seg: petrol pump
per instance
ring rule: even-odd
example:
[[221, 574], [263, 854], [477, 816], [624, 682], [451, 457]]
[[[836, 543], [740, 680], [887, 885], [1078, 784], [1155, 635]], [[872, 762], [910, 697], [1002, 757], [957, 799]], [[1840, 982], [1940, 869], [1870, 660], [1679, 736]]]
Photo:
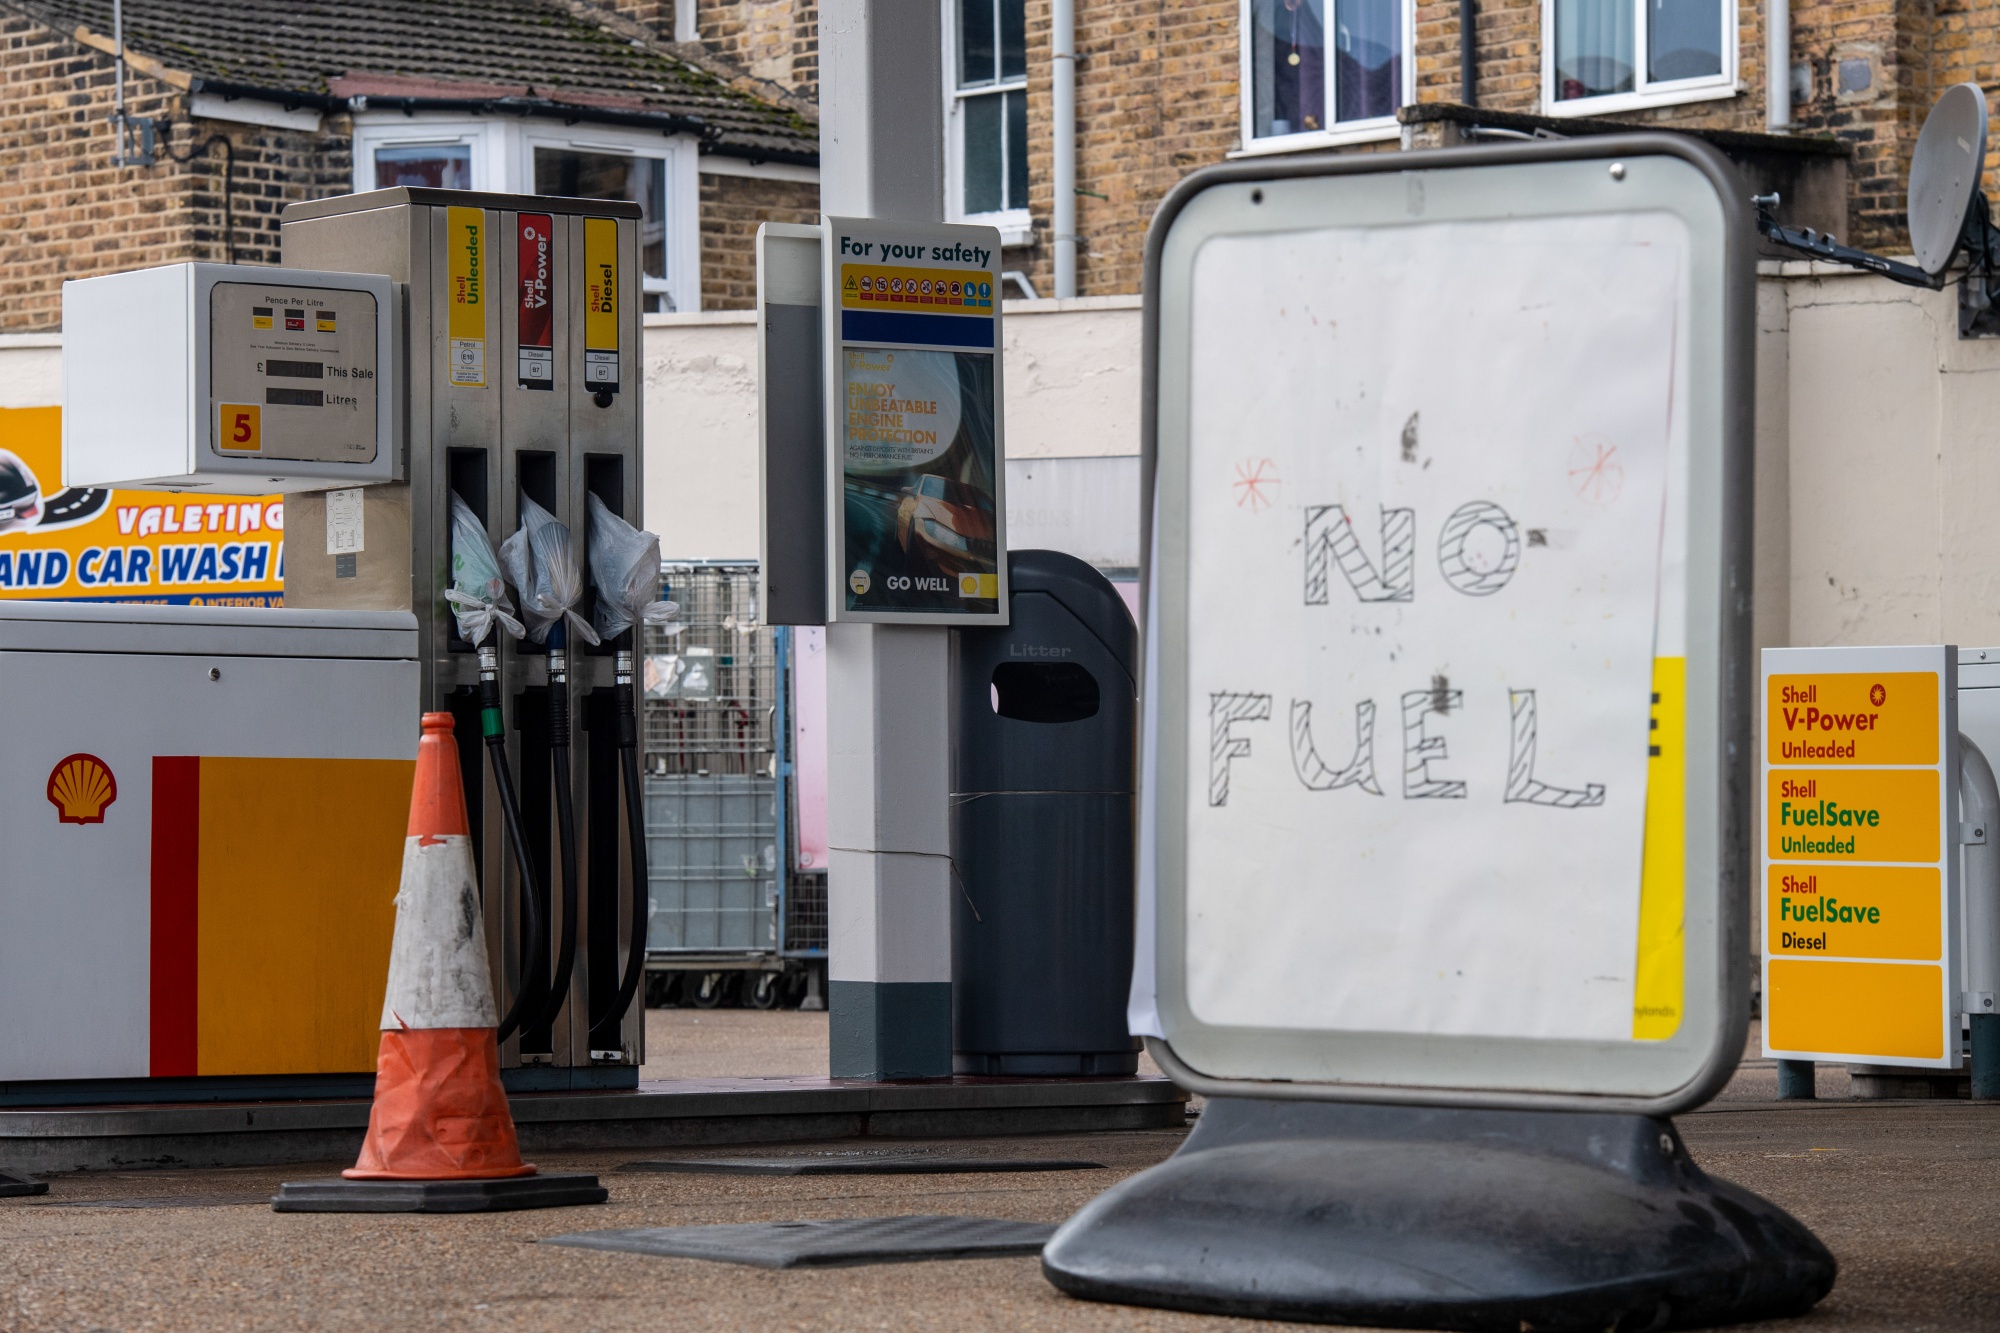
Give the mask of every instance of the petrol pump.
[[[287, 567], [287, 606], [409, 610], [417, 617], [422, 707], [457, 716], [470, 814], [485, 893], [490, 954], [507, 973], [501, 1005], [540, 984], [555, 984], [561, 1000], [520, 1018], [502, 1053], [518, 1087], [636, 1086], [644, 1016], [631, 997], [643, 974], [644, 915], [634, 922], [625, 866], [639, 823], [621, 815], [620, 727], [633, 727], [630, 696], [635, 630], [593, 645], [577, 632], [594, 618], [597, 587], [586, 578], [582, 597], [542, 643], [493, 630], [481, 651], [462, 634], [444, 595], [452, 581], [454, 496], [484, 525], [495, 547], [522, 528], [524, 504], [538, 506], [567, 529], [579, 558], [593, 537], [590, 500], [636, 526], [641, 490], [640, 207], [631, 203], [398, 188], [291, 205], [282, 219], [284, 265], [384, 273], [406, 289], [408, 479], [360, 490], [358, 519], [336, 492], [303, 493], [287, 503], [293, 555]], [[469, 740], [482, 732], [482, 667], [496, 678], [533, 884], [524, 885], [505, 816], [502, 774]]]
[[0, 875], [0, 954], [22, 956], [0, 993], [11, 1027], [44, 1029], [0, 1041], [0, 1100], [318, 1095], [369, 1087], [420, 713], [454, 715], [500, 1011], [503, 1073], [510, 1090], [635, 1088], [642, 1055], [646, 881], [633, 660], [642, 624], [663, 622], [656, 542], [640, 532], [639, 208], [631, 203], [400, 189], [296, 204], [284, 213], [282, 266], [177, 265], [66, 285], [64, 483], [151, 489], [198, 524], [204, 494], [282, 497], [283, 531], [236, 534], [284, 573], [283, 608], [21, 604], [0, 608], [0, 678], [84, 691], [0, 762], [0, 779], [56, 806], [38, 821], [26, 796], [13, 804], [36, 880]]

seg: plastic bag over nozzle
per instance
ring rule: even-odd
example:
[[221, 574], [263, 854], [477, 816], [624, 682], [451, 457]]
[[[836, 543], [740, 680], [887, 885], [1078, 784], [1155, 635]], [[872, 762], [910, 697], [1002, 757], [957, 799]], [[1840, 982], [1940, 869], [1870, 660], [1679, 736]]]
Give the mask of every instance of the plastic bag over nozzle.
[[658, 537], [627, 524], [594, 494], [589, 497], [590, 527], [588, 550], [591, 577], [598, 594], [594, 615], [597, 631], [608, 640], [636, 624], [653, 625], [669, 636], [678, 635], [685, 627], [676, 620], [678, 604], [659, 598], [661, 562]]
[[502, 567], [520, 595], [527, 637], [537, 644], [548, 644], [552, 628], [566, 621], [584, 641], [594, 645], [601, 642], [596, 630], [573, 609], [584, 591], [581, 561], [568, 528], [524, 494], [521, 498], [521, 527], [503, 542], [498, 553]]
[[497, 622], [518, 640], [526, 633], [525, 626], [513, 614], [513, 603], [507, 598], [500, 564], [484, 526], [463, 499], [454, 493], [451, 498], [451, 558], [452, 584], [443, 596], [451, 608], [461, 637], [476, 646], [483, 643]]

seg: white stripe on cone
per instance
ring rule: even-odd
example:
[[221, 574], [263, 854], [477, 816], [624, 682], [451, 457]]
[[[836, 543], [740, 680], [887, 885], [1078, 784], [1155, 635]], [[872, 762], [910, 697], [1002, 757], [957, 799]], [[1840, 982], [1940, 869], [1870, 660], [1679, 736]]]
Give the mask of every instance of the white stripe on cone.
[[496, 1027], [498, 1016], [492, 993], [481, 908], [475, 880], [469, 839], [463, 834], [406, 838], [385, 1002], [381, 1022], [383, 1030]]

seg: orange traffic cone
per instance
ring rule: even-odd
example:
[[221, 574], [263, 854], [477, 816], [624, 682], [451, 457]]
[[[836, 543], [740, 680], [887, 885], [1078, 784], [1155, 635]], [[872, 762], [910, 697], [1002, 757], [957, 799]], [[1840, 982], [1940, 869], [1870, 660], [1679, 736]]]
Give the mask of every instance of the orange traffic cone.
[[375, 1092], [366, 1136], [357, 1164], [338, 1179], [284, 1183], [272, 1204], [280, 1212], [468, 1212], [602, 1203], [609, 1195], [592, 1174], [543, 1172], [521, 1162], [514, 1125], [499, 1074], [495, 1010], [452, 715], [428, 712], [423, 717], [385, 999]]
[[521, 1161], [514, 1125], [499, 1075], [496, 1012], [451, 713], [423, 715], [384, 1008], [375, 1095], [366, 1139], [355, 1167], [342, 1173], [353, 1180], [449, 1180], [523, 1176], [536, 1170]]

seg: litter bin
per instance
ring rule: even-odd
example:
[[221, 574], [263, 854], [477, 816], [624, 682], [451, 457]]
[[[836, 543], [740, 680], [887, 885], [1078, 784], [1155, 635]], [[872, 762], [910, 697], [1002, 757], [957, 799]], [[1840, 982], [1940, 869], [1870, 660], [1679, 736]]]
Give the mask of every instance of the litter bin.
[[956, 726], [952, 797], [954, 1069], [957, 1073], [1019, 1076], [1112, 1075], [1136, 1072], [1138, 1043], [1129, 1035], [1125, 1015], [1133, 957], [1135, 874], [1137, 629], [1111, 582], [1084, 562], [1059, 552], [1028, 550], [1009, 553], [1010, 624], [1003, 628], [958, 630], [954, 671]]

